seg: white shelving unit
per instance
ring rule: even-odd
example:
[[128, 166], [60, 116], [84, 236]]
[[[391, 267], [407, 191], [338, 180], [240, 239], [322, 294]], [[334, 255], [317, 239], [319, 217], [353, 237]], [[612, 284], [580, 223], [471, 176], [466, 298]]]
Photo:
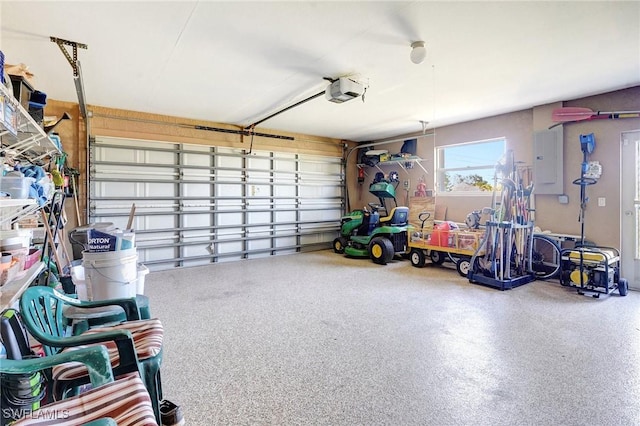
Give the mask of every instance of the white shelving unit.
[[[416, 164], [423, 170], [426, 175], [428, 172], [421, 163], [424, 159], [414, 156], [405, 158], [393, 159], [378, 162], [374, 167], [380, 171], [384, 173], [384, 171], [380, 166], [398, 166], [408, 174], [407, 164]], [[367, 167], [372, 167], [366, 164], [357, 164], [358, 168]]]
[[44, 263], [40, 262], [37, 262], [27, 270], [20, 273], [17, 278], [0, 287], [0, 311], [10, 307], [17, 301], [22, 293], [38, 276], [44, 268]]
[[[50, 138], [12, 94], [8, 88], [0, 83], [0, 154], [4, 157], [19, 160], [21, 164], [33, 164], [50, 157], [61, 153], [60, 147]], [[44, 263], [37, 262], [26, 271], [19, 272], [17, 278], [8, 282], [0, 288], [0, 310], [12, 306], [22, 293], [37, 277], [44, 268]], [[5, 230], [11, 229], [16, 221], [24, 216], [37, 212], [40, 208], [35, 199], [0, 199], [0, 229]]]
[[0, 106], [2, 110], [0, 124], [0, 132], [1, 144], [0, 153], [5, 155], [10, 155], [30, 163], [61, 152], [59, 147], [55, 143], [34, 120], [31, 116], [2, 83], [0, 85]]
[[17, 221], [23, 217], [36, 212], [40, 208], [35, 199], [0, 199], [0, 230], [10, 229], [13, 222]]

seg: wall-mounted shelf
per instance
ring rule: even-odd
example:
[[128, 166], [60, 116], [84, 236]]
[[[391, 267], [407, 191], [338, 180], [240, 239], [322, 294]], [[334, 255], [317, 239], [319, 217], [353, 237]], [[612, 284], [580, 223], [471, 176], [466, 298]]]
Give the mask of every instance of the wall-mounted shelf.
[[[0, 83], [0, 154], [3, 158], [3, 162], [13, 166], [18, 162], [22, 165], [34, 164], [39, 165], [51, 160], [51, 157], [61, 154], [61, 147], [53, 141], [13, 95], [8, 88]], [[18, 220], [27, 215], [37, 212], [41, 208], [36, 199], [8, 198], [0, 198], [0, 230], [10, 230]], [[17, 278], [9, 281], [0, 287], [0, 301], [2, 309], [10, 306], [15, 303], [23, 292], [38, 276], [44, 270], [44, 263], [38, 262], [26, 271], [19, 272]]]
[[18, 278], [9, 282], [0, 288], [0, 310], [11, 307], [19, 298], [22, 293], [38, 276], [44, 268], [44, 263], [41, 262], [37, 262], [33, 265]]
[[43, 128], [35, 122], [31, 116], [2, 83], [0, 85], [0, 133], [1, 145], [0, 152], [5, 156], [10, 153], [18, 159], [25, 160], [30, 163], [49, 156], [62, 153], [60, 147], [45, 133]]
[[0, 229], [10, 229], [11, 224], [19, 220], [23, 217], [31, 214], [35, 212], [40, 208], [35, 199], [0, 199]]
[[[428, 175], [428, 171], [422, 166], [421, 161], [426, 161], [421, 158], [416, 156], [412, 156], [410, 157], [402, 158], [386, 160], [387, 161], [381, 161], [374, 165], [380, 171], [384, 172], [385, 171], [379, 167], [381, 166], [398, 166], [408, 173], [407, 164], [416, 164]], [[370, 167], [366, 164], [357, 164], [358, 168], [365, 167]]]

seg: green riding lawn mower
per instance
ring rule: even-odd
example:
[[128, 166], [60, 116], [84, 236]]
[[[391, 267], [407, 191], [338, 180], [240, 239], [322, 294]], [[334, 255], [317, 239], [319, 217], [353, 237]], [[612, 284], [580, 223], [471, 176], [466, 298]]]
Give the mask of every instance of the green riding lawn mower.
[[[408, 207], [397, 205], [395, 192], [399, 182], [397, 172], [391, 172], [386, 180], [383, 173], [377, 173], [368, 191], [379, 198], [379, 203], [368, 203], [369, 208], [365, 207], [360, 210], [354, 210], [341, 218], [340, 236], [333, 241], [334, 253], [345, 254], [350, 257], [370, 257], [374, 263], [383, 265], [392, 260], [395, 255], [405, 255], [407, 248]], [[396, 206], [389, 210], [386, 205], [386, 200], [390, 200], [391, 198]]]

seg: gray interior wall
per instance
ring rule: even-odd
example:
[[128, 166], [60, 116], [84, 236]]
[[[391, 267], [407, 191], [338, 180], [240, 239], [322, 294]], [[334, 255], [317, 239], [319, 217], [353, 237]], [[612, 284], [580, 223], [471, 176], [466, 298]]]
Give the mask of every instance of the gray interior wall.
[[[589, 160], [598, 160], [602, 166], [603, 172], [597, 184], [586, 187], [586, 194], [589, 198], [585, 213], [585, 236], [600, 245], [620, 247], [620, 220], [621, 214], [620, 201], [620, 138], [622, 132], [640, 129], [640, 119], [597, 120], [588, 120], [564, 125], [564, 157], [565, 175], [564, 189], [569, 198], [569, 204], [560, 204], [555, 196], [540, 196], [536, 198], [537, 208], [540, 212], [538, 223], [543, 229], [559, 228], [560, 232], [580, 234], [580, 224], [578, 220], [580, 204], [580, 187], [571, 183], [580, 176], [580, 169], [583, 158], [578, 137], [582, 134], [595, 133], [596, 147]], [[565, 106], [583, 107], [598, 111], [640, 111], [640, 86], [630, 89], [565, 102]], [[597, 202], [599, 197], [606, 198], [606, 206], [600, 208]]]
[[[535, 195], [536, 226], [557, 233], [580, 235], [582, 225], [577, 221], [580, 209], [580, 187], [571, 183], [580, 176], [580, 165], [583, 159], [579, 141], [580, 134], [594, 133], [596, 140], [596, 149], [589, 159], [600, 161], [604, 171], [598, 183], [587, 188], [589, 200], [585, 214], [585, 237], [600, 245], [620, 247], [620, 204], [619, 185], [620, 151], [619, 147], [620, 133], [640, 128], [640, 119], [634, 118], [613, 120], [603, 119], [564, 123], [563, 160], [563, 189], [569, 200], [569, 204], [560, 204], [557, 195]], [[515, 160], [531, 166], [533, 159], [533, 131], [546, 129], [555, 123], [551, 120], [551, 112], [555, 107], [572, 106], [589, 108], [595, 111], [640, 111], [640, 85], [631, 88], [565, 102], [538, 106], [525, 110], [435, 129], [435, 135], [418, 138], [417, 155], [426, 160], [422, 163], [429, 172], [426, 180], [428, 189], [434, 189], [434, 148], [439, 146], [480, 140], [503, 136], [507, 138], [508, 149], [514, 150]], [[447, 220], [463, 222], [467, 214], [473, 210], [491, 205], [491, 195], [468, 195], [462, 196], [437, 196], [436, 203], [447, 207]], [[410, 179], [410, 196], [414, 193], [419, 177], [425, 173], [420, 169], [415, 168], [408, 173], [400, 172], [401, 179]], [[363, 205], [374, 199], [367, 191], [369, 180], [359, 190], [360, 198], [355, 205]], [[390, 153], [398, 152], [403, 142], [387, 145]], [[599, 197], [606, 197], [606, 206], [598, 208], [597, 201]], [[350, 190], [359, 188], [354, 179], [349, 179]], [[407, 194], [399, 188], [399, 203]]]

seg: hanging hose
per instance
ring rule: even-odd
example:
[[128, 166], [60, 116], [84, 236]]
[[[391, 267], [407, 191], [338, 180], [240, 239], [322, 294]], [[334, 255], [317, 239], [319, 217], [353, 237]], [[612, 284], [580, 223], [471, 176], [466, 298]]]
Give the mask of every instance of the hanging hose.
[[42, 374], [37, 372], [30, 374], [2, 374], [0, 377], [0, 384], [2, 388], [2, 399], [15, 407], [22, 407], [33, 404], [40, 401], [44, 398], [44, 386], [45, 381]]
[[[0, 407], [2, 407], [0, 415], [0, 424], [4, 426], [12, 423], [19, 418], [23, 417], [26, 412], [31, 412], [40, 408], [40, 402], [45, 398], [46, 388], [44, 375], [40, 372], [25, 374], [0, 374], [0, 387], [2, 391], [0, 395]], [[37, 356], [23, 356], [22, 359], [33, 358]]]

